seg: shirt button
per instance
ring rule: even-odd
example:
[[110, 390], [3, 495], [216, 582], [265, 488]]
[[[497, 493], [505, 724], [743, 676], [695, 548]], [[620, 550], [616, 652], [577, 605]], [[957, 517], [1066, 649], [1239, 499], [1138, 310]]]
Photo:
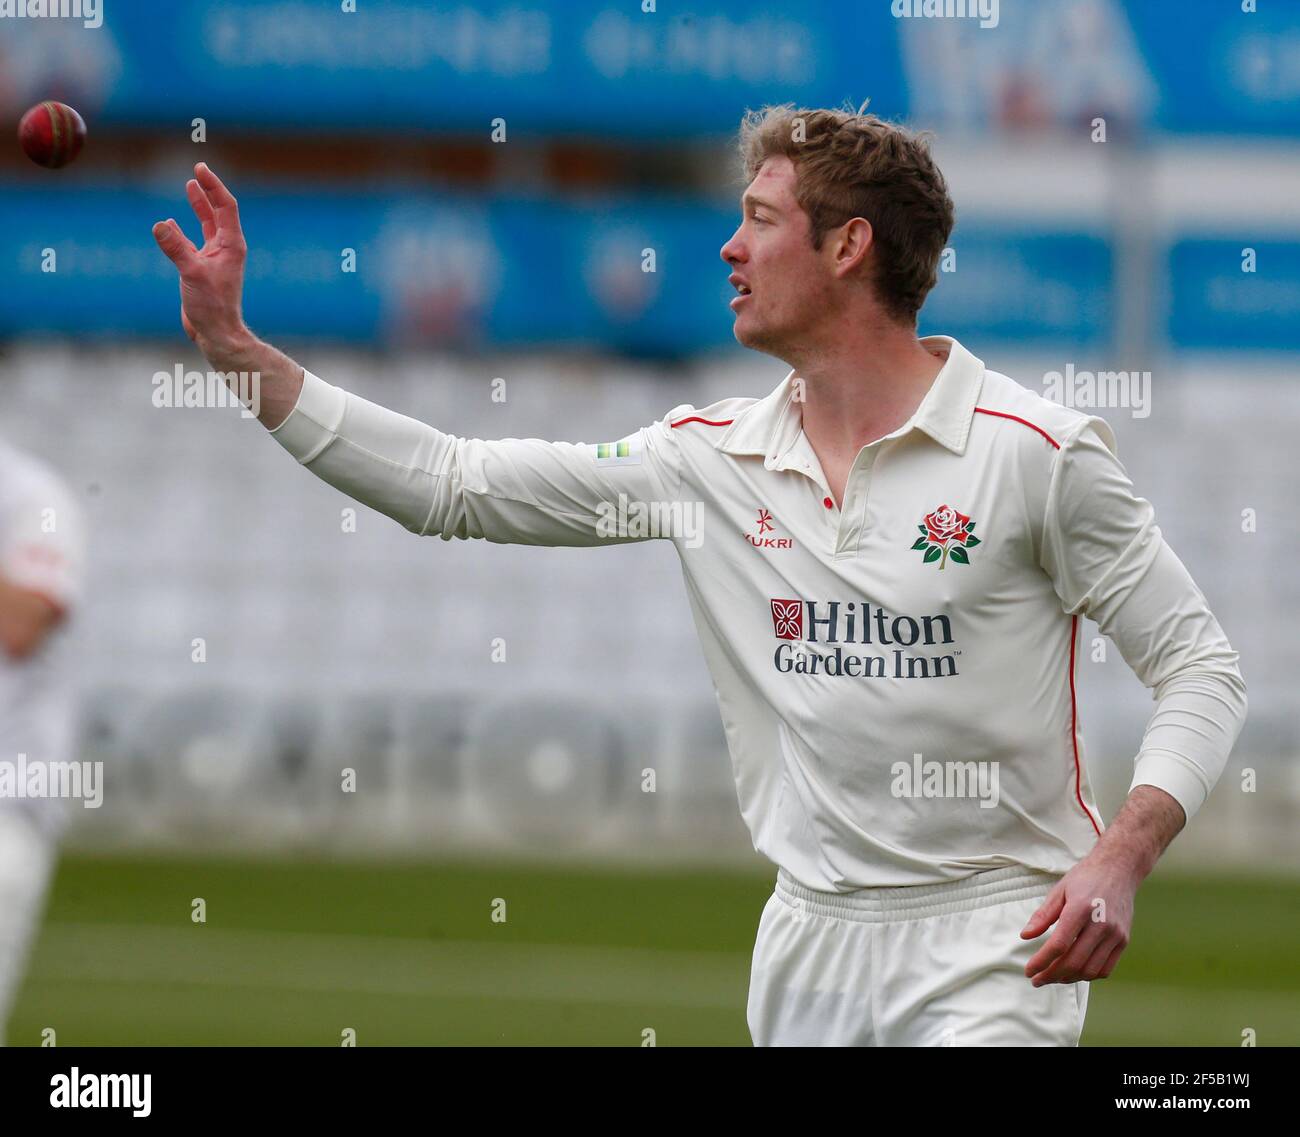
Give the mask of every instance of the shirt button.
[[833, 508], [834, 503], [831, 497], [828, 496], [824, 498], [823, 505], [828, 509]]

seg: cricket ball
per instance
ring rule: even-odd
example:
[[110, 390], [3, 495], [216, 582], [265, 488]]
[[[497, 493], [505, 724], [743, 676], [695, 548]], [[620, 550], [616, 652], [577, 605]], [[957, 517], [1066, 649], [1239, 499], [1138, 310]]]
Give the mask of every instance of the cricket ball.
[[37, 164], [47, 168], [58, 168], [66, 165], [75, 159], [81, 150], [86, 137], [85, 123], [77, 111], [63, 103], [55, 101], [45, 101], [34, 106], [25, 113], [19, 123], [18, 136], [24, 152]]

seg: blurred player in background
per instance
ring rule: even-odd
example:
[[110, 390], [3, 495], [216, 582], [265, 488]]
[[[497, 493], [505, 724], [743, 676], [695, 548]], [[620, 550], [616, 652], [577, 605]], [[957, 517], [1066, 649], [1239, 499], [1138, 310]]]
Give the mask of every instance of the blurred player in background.
[[[170, 221], [156, 224], [154, 238], [179, 269], [183, 326], [218, 371], [260, 374], [260, 421], [311, 472], [420, 534], [564, 547], [661, 537], [674, 539], [728, 736], [741, 808], [757, 848], [779, 867], [756, 942], [747, 1017], [757, 1044], [964, 1045], [1077, 1045], [1091, 980], [1109, 976], [1129, 941], [1136, 889], [1218, 780], [1245, 716], [1245, 694], [1235, 652], [1123, 469], [1106, 421], [1050, 401], [990, 369], [949, 336], [917, 337], [917, 317], [954, 224], [953, 202], [923, 139], [870, 115], [783, 107], [748, 116], [740, 133], [747, 178], [740, 226], [719, 252], [732, 271], [736, 340], [794, 368], [771, 395], [677, 408], [636, 433], [611, 444], [458, 438], [363, 400], [318, 378], [248, 331], [240, 312], [246, 248], [233, 195], [204, 164], [185, 188], [204, 232], [201, 251]], [[1091, 616], [1157, 698], [1124, 807], [1103, 834], [1083, 757], [1074, 700], [1080, 616]], [[702, 531], [610, 528], [614, 504], [700, 510]], [[980, 785], [948, 784], [972, 767]]]
[[[81, 601], [84, 545], [81, 514], [68, 487], [56, 473], [40, 461], [0, 439], [0, 759], [13, 773], [5, 784], [10, 791], [20, 771], [42, 765], [48, 770], [74, 759], [76, 719], [68, 656], [71, 645], [67, 633], [70, 615]], [[59, 838], [66, 821], [68, 802], [62, 799], [21, 796], [0, 789], [0, 1043], [21, 982], [57, 859]]]

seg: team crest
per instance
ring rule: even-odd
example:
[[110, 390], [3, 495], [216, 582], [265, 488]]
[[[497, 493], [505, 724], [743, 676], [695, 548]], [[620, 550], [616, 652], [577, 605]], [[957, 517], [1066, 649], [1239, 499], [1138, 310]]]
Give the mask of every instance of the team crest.
[[945, 504], [926, 516], [918, 528], [922, 534], [910, 548], [917, 551], [923, 551], [923, 563], [930, 564], [937, 562], [940, 569], [944, 568], [948, 560], [961, 564], [969, 564], [969, 550], [982, 542], [974, 535], [975, 525], [970, 518]]

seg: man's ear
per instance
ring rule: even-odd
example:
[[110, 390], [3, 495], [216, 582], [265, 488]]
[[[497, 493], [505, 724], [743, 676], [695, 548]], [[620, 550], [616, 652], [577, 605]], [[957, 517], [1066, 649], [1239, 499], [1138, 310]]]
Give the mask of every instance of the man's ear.
[[854, 217], [827, 236], [832, 242], [833, 265], [837, 276], [844, 276], [856, 272], [870, 254], [874, 244], [874, 231], [869, 221], [861, 217]]

